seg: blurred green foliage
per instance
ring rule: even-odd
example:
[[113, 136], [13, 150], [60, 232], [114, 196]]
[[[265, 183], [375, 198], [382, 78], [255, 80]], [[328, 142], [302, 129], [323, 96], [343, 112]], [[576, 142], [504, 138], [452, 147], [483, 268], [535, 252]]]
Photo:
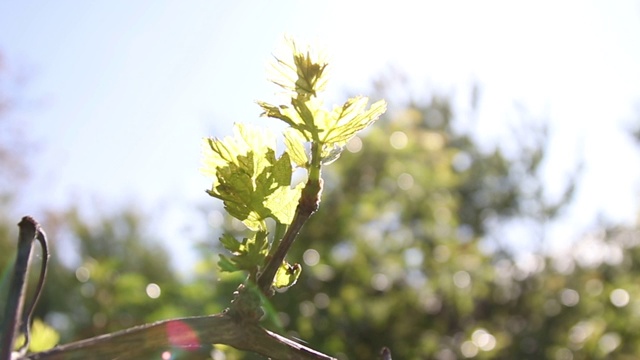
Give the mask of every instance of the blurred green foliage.
[[[555, 215], [560, 205], [544, 199], [538, 172], [544, 152], [544, 131], [531, 132], [513, 157], [507, 157], [500, 148], [484, 153], [470, 135], [454, 130], [452, 109], [446, 99], [435, 97], [425, 104], [411, 103], [398, 108], [372, 128], [364, 138], [348, 145], [349, 151], [330, 171], [321, 209], [306, 226], [291, 257], [304, 259], [307, 266], [297, 286], [273, 300], [296, 335], [328, 353], [351, 359], [375, 358], [379, 345], [390, 346], [394, 355], [401, 359], [420, 358], [540, 358], [549, 344], [536, 338], [537, 343], [525, 349], [521, 345], [534, 324], [547, 321], [537, 294], [544, 289], [526, 287], [538, 273], [523, 277], [513, 257], [499, 249], [491, 253], [481, 251], [482, 242], [492, 229], [513, 220], [525, 218], [544, 222]], [[523, 327], [522, 332], [513, 332], [516, 323]], [[570, 184], [563, 199], [570, 197], [572, 188]]]
[[141, 230], [140, 218], [131, 210], [116, 214], [101, 214], [96, 222], [83, 218], [75, 208], [62, 214], [52, 214], [47, 222], [49, 236], [53, 242], [53, 254], [54, 258], [40, 308], [50, 314], [55, 314], [57, 321], [70, 333], [81, 333], [85, 336], [92, 336], [159, 319], [156, 312], [171, 313], [169, 309], [156, 308], [146, 292], [147, 285], [152, 283], [160, 286], [162, 298], [175, 300], [174, 293], [179, 286], [178, 280], [168, 265], [169, 257], [165, 250], [156, 242], [151, 243]]
[[[365, 134], [350, 141], [340, 160], [326, 169], [324, 197], [319, 210], [305, 226], [287, 259], [305, 267], [296, 285], [274, 296], [271, 305], [278, 321], [268, 320], [269, 327], [308, 342], [309, 346], [342, 359], [374, 359], [383, 345], [390, 347], [395, 359], [634, 359], [640, 354], [640, 286], [635, 279], [640, 275], [639, 230], [613, 227], [592, 233], [574, 247], [571, 253], [554, 256], [511, 253], [520, 243], [499, 230], [517, 221], [533, 232], [559, 215], [563, 205], [570, 201], [575, 183], [569, 180], [564, 194], [554, 201], [548, 200], [539, 172], [545, 157], [546, 129], [526, 129], [510, 139], [517, 146], [507, 154], [500, 146], [488, 151], [455, 123], [460, 119], [447, 98], [434, 97], [425, 101], [399, 102]], [[63, 343], [166, 318], [217, 313], [226, 307], [242, 276], [220, 273], [217, 267], [219, 229], [212, 229], [200, 248], [201, 259], [190, 278], [180, 278], [170, 266], [170, 255], [160, 244], [160, 239], [150, 239], [146, 226], [149, 215], [126, 209], [87, 218], [77, 208], [51, 214], [44, 222], [52, 244], [52, 268], [36, 315], [58, 331]], [[7, 196], [0, 204], [0, 264], [4, 270], [13, 258], [17, 221], [5, 215], [12, 202]], [[225, 352], [227, 359], [251, 359], [259, 357], [216, 346]], [[224, 227], [233, 232], [233, 219], [224, 219]]]

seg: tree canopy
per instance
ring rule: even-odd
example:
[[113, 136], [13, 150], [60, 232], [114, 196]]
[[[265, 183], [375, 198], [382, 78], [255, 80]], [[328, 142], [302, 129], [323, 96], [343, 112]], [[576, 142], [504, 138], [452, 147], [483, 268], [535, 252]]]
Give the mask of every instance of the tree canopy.
[[[504, 238], [499, 229], [514, 220], [526, 219], [539, 224], [553, 220], [571, 199], [576, 179], [570, 180], [561, 198], [549, 201], [539, 172], [546, 155], [546, 129], [534, 129], [514, 135], [521, 146], [508, 155], [498, 146], [489, 151], [482, 149], [473, 135], [455, 124], [461, 116], [444, 95], [398, 102], [378, 122], [359, 135], [342, 133], [324, 140], [330, 144], [321, 155], [330, 162], [333, 146], [346, 148], [339, 160], [325, 170], [323, 198], [319, 210], [306, 224], [286, 260], [303, 266], [295, 287], [283, 287], [265, 306], [265, 323], [340, 359], [375, 359], [382, 344], [390, 348], [397, 359], [433, 358], [438, 359], [617, 359], [634, 358], [640, 353], [637, 323], [640, 289], [635, 280], [640, 261], [638, 228], [611, 227], [586, 235], [570, 254], [530, 254], [528, 264], [503, 244], [517, 244], [518, 239]], [[126, 209], [87, 220], [78, 208], [51, 214], [46, 226], [55, 245], [53, 267], [36, 315], [55, 328], [63, 342], [85, 338], [142, 323], [172, 317], [221, 312], [244, 275], [220, 271], [220, 265], [243, 266], [242, 261], [220, 263], [217, 253], [238, 245], [218, 241], [218, 228], [201, 241], [200, 259], [191, 278], [179, 278], [169, 264], [170, 255], [157, 240], [144, 235], [147, 215]], [[266, 217], [288, 224], [271, 203], [251, 210], [263, 218], [252, 218], [213, 185], [210, 194], [228, 202], [232, 215], [244, 216], [246, 227], [259, 232], [269, 227]], [[183, 357], [202, 358], [225, 355], [227, 359], [260, 357], [219, 346]], [[304, 121], [295, 121], [280, 108], [261, 102], [261, 109], [297, 128], [298, 136], [308, 136]], [[0, 246], [9, 254], [14, 238], [13, 219], [0, 216]], [[241, 236], [247, 232], [229, 217], [224, 220], [226, 233]], [[296, 164], [305, 165], [304, 151], [290, 150]], [[74, 252], [74, 262], [65, 261], [58, 249]], [[259, 166], [279, 166], [275, 151], [270, 163]], [[2, 256], [0, 265], [7, 267], [9, 257]], [[0, 203], [4, 209], [12, 205], [9, 199]], [[348, 106], [359, 106], [357, 98]]]

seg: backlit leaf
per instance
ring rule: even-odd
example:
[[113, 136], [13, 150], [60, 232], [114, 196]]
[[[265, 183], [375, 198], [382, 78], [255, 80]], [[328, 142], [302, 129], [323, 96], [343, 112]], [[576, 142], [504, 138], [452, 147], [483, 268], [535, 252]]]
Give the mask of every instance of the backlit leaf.
[[236, 251], [232, 252], [232, 257], [227, 257], [221, 254], [218, 263], [221, 271], [232, 272], [239, 270], [251, 270], [263, 265], [264, 260], [268, 252], [268, 245], [267, 232], [260, 231], [253, 234], [252, 237], [243, 239], [242, 243], [238, 242], [229, 235], [224, 236], [220, 239], [225, 246], [233, 240], [234, 241], [239, 244]]
[[297, 131], [291, 128], [289, 128], [284, 130], [284, 141], [287, 149], [287, 153], [290, 155], [291, 159], [298, 167], [305, 168], [309, 165], [309, 157], [304, 146], [305, 140], [303, 136]]
[[[287, 218], [282, 212], [284, 207], [274, 200], [273, 192], [284, 195], [290, 194], [284, 198], [285, 204], [291, 199], [291, 193], [295, 194], [295, 190], [290, 189], [292, 170], [291, 159], [286, 151], [279, 159], [275, 154], [275, 137], [267, 135], [262, 131], [238, 124], [235, 128], [235, 137], [222, 139], [206, 139], [210, 150], [206, 153], [205, 166], [206, 172], [214, 176], [212, 188], [207, 191], [211, 196], [221, 199], [227, 212], [234, 217], [241, 221], [250, 229], [254, 231], [261, 231], [266, 229], [266, 219], [270, 217], [280, 221]], [[277, 216], [273, 211], [272, 206], [276, 206]]]
[[318, 125], [323, 132], [320, 134], [320, 138], [323, 143], [330, 144], [336, 144], [339, 146], [343, 146], [358, 132], [362, 130], [377, 120], [386, 110], [386, 102], [382, 100], [375, 103], [368, 109], [366, 109], [368, 102], [368, 97], [356, 97], [350, 99], [341, 107], [336, 108], [327, 116], [320, 119]]
[[218, 265], [221, 271], [226, 272], [234, 272], [240, 270], [229, 258], [221, 254], [219, 254], [219, 258]]
[[326, 70], [328, 64], [322, 55], [314, 52], [309, 46], [298, 46], [295, 41], [289, 38], [288, 43], [287, 55], [275, 55], [275, 61], [272, 66], [270, 80], [295, 97], [302, 98], [309, 98], [324, 90], [327, 81]]
[[234, 253], [240, 250], [241, 246], [240, 242], [237, 241], [232, 235], [225, 233], [220, 237], [220, 241], [226, 249], [233, 253]]
[[303, 183], [299, 183], [295, 188], [283, 187], [277, 189], [266, 199], [265, 206], [269, 208], [273, 216], [279, 223], [289, 225], [292, 221], [299, 202], [301, 192], [304, 185]]
[[286, 262], [282, 262], [284, 263], [279, 267], [274, 280], [273, 286], [279, 289], [289, 287], [295, 284], [297, 280], [301, 273], [302, 267], [298, 264], [291, 265]]

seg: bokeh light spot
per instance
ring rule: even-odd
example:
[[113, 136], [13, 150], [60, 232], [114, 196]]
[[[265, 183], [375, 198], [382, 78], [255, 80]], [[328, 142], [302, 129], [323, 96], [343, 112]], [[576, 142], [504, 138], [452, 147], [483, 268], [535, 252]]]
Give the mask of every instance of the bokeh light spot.
[[319, 293], [314, 296], [314, 300], [313, 301], [315, 305], [318, 309], [323, 309], [327, 308], [330, 304], [330, 298], [327, 294], [323, 293]]
[[569, 334], [569, 339], [572, 343], [580, 345], [586, 341], [592, 334], [594, 329], [592, 324], [586, 321], [580, 321], [570, 329]]
[[402, 149], [406, 147], [408, 142], [408, 138], [406, 134], [404, 132], [400, 131], [396, 131], [391, 134], [390, 139], [390, 143], [393, 148], [398, 150]]
[[600, 349], [603, 353], [607, 354], [613, 351], [620, 345], [621, 341], [621, 336], [614, 332], [608, 332], [603, 335], [598, 341], [598, 345]]
[[473, 332], [471, 338], [473, 343], [479, 348], [484, 351], [490, 351], [494, 349], [496, 345], [496, 340], [494, 336], [484, 329], [478, 329]]
[[313, 266], [317, 265], [320, 259], [320, 256], [318, 252], [314, 249], [309, 249], [304, 252], [303, 256], [303, 260], [305, 264], [309, 266]]
[[412, 188], [414, 184], [414, 180], [412, 175], [407, 173], [402, 173], [398, 176], [397, 181], [398, 187], [403, 190], [408, 190]]
[[572, 360], [573, 358], [573, 354], [571, 350], [567, 348], [559, 348], [555, 353], [555, 359], [558, 360]]
[[160, 286], [154, 283], [149, 283], [146, 287], [146, 293], [150, 298], [154, 299], [158, 298], [161, 294], [161, 290]]
[[76, 269], [75, 274], [77, 280], [83, 283], [86, 282], [90, 279], [90, 272], [88, 268], [83, 266], [81, 266]]
[[442, 308], [442, 301], [438, 296], [432, 295], [427, 297], [423, 300], [424, 310], [429, 314], [435, 314], [439, 313]]
[[461, 288], [466, 288], [469, 286], [471, 282], [471, 278], [468, 272], [464, 271], [457, 271], [453, 276], [453, 281], [456, 287]]
[[390, 282], [388, 278], [385, 274], [379, 273], [374, 275], [373, 275], [371, 279], [371, 285], [375, 290], [380, 291], [384, 291], [388, 289], [390, 285]]
[[577, 305], [580, 299], [579, 293], [576, 291], [572, 289], [563, 289], [560, 295], [560, 300], [563, 305], [570, 307]]
[[470, 358], [475, 357], [478, 353], [478, 347], [471, 341], [466, 341], [461, 344], [460, 350], [463, 356], [467, 357], [465, 358]]
[[590, 279], [586, 281], [585, 285], [585, 289], [588, 294], [592, 296], [597, 296], [601, 294], [603, 290], [603, 282], [598, 279]]
[[613, 305], [617, 307], [622, 307], [626, 306], [629, 302], [630, 298], [629, 294], [626, 290], [618, 288], [618, 289], [613, 290], [610, 295], [610, 300]]
[[349, 140], [346, 145], [346, 149], [350, 152], [353, 153], [357, 153], [362, 150], [363, 143], [362, 145], [362, 141], [359, 136], [355, 136]]
[[316, 307], [313, 302], [306, 300], [308, 301], [304, 301], [299, 304], [299, 310], [301, 314], [305, 317], [310, 317], [314, 315], [316, 311]]
[[404, 251], [403, 255], [405, 263], [408, 267], [421, 267], [424, 259], [424, 255], [420, 248], [409, 248]]

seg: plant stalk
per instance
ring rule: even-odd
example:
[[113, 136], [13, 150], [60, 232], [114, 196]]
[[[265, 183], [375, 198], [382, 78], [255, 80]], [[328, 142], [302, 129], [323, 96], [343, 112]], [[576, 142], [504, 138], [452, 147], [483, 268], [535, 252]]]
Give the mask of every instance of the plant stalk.
[[302, 191], [300, 200], [291, 224], [288, 228], [278, 246], [262, 272], [259, 276], [257, 283], [258, 287], [263, 294], [269, 298], [272, 294], [271, 288], [275, 276], [279, 267], [280, 267], [293, 243], [303, 226], [309, 218], [318, 208], [322, 186], [321, 178], [314, 181], [310, 178]]
[[2, 339], [0, 346], [0, 359], [10, 359], [16, 337], [21, 321], [25, 301], [27, 280], [30, 260], [32, 254], [33, 242], [36, 237], [36, 233], [39, 226], [35, 220], [30, 217], [23, 217], [19, 224], [18, 248], [16, 256], [16, 260], [10, 284], [8, 296], [4, 314], [4, 319]]

